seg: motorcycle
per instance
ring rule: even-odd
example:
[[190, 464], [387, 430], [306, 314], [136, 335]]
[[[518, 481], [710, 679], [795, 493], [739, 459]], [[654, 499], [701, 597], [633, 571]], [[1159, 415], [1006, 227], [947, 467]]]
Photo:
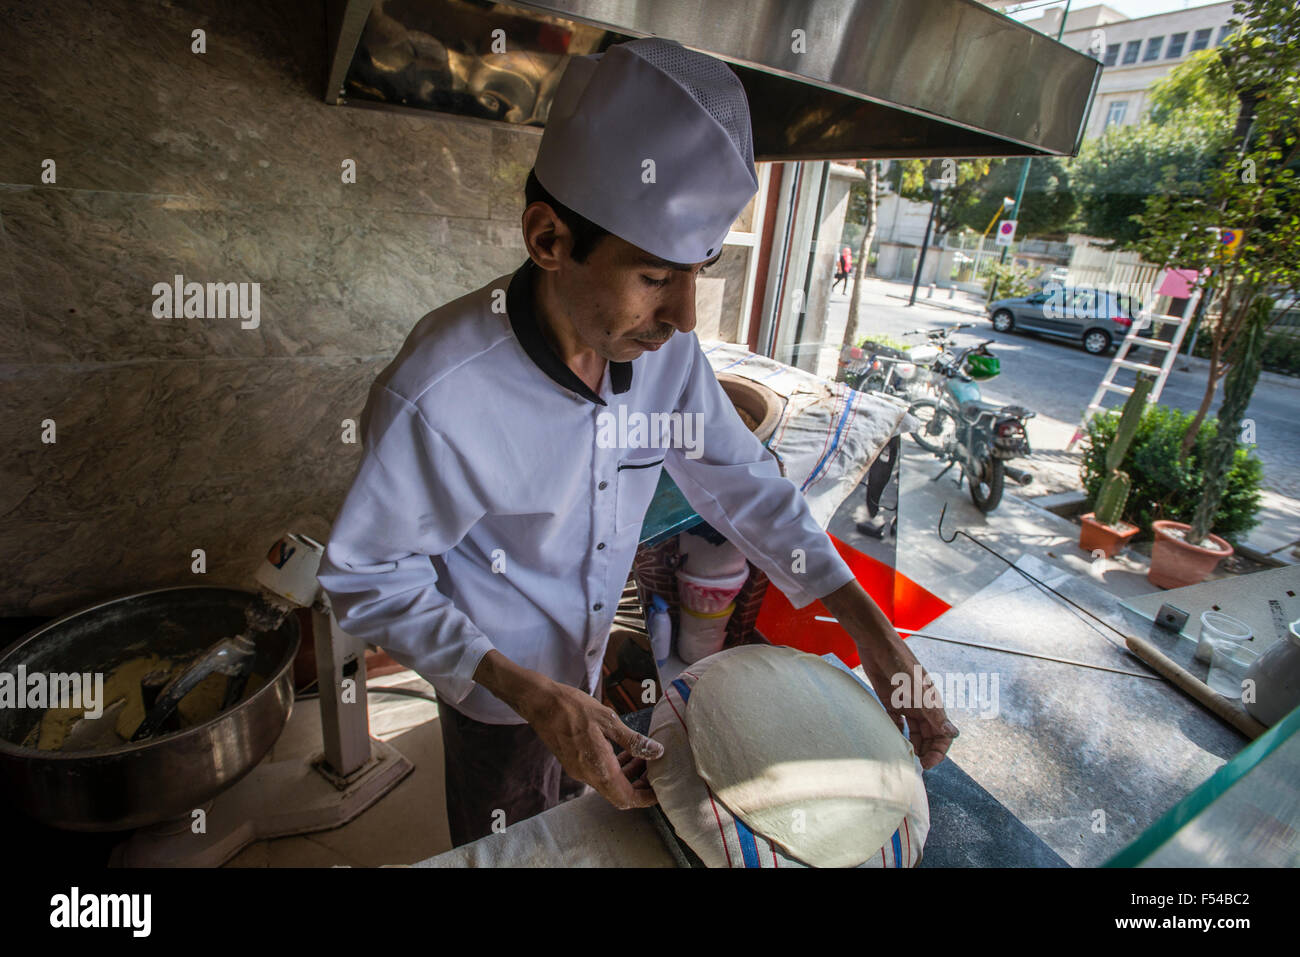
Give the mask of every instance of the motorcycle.
[[936, 372], [943, 382], [942, 390], [937, 398], [923, 397], [912, 402], [909, 411], [921, 422], [921, 428], [910, 435], [918, 445], [949, 463], [935, 478], [936, 482], [955, 465], [962, 467], [959, 481], [967, 478], [972, 501], [981, 512], [988, 514], [996, 509], [1002, 498], [1006, 477], [1026, 486], [1033, 480], [1031, 474], [1008, 464], [1009, 459], [1031, 455], [1025, 422], [1037, 414], [1018, 405], [997, 406], [983, 401], [979, 381], [994, 378], [1000, 371], [1000, 362], [987, 348], [994, 340], [986, 341], [956, 353], [946, 353], [936, 363]]
[[924, 392], [935, 392], [932, 366], [946, 350], [953, 332], [973, 324], [957, 324], [950, 329], [932, 330], [914, 330], [903, 333], [903, 337], [925, 335], [930, 341], [912, 346], [903, 351], [881, 346], [869, 353], [856, 346], [845, 350], [839, 363], [844, 370], [843, 380], [854, 390], [880, 392], [909, 400]]

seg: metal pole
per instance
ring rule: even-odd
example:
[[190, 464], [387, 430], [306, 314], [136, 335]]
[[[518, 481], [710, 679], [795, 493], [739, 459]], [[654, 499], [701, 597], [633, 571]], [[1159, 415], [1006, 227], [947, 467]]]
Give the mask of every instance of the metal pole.
[[940, 192], [936, 189], [933, 193], [931, 213], [928, 219], [915, 274], [908, 305], [914, 305], [920, 278], [931, 235], [932, 227], [935, 217]]

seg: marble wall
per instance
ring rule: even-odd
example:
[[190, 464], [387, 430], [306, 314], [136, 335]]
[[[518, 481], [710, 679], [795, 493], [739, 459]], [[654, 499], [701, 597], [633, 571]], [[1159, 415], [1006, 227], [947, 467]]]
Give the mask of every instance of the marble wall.
[[[360, 446], [342, 442], [342, 421], [359, 417], [369, 384], [425, 312], [517, 266], [525, 256], [518, 226], [524, 180], [538, 145], [538, 132], [326, 105], [320, 96], [327, 61], [323, 4], [278, 0], [234, 4], [212, 0], [0, 3], [7, 36], [0, 43], [0, 92], [6, 132], [0, 142], [0, 615], [53, 615], [130, 591], [194, 583], [247, 585], [262, 555], [283, 529], [324, 537], [359, 462]], [[260, 322], [254, 329], [230, 318], [155, 318], [153, 286], [179, 275], [197, 282], [260, 283]], [[356, 160], [357, 184], [341, 182], [343, 160]], [[207, 53], [191, 53], [193, 30], [206, 31]], [[206, 551], [206, 574], [192, 571], [193, 549]]]

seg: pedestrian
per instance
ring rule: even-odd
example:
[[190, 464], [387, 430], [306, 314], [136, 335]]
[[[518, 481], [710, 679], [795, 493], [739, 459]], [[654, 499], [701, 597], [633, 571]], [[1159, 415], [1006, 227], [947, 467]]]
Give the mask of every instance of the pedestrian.
[[[646, 807], [657, 800], [645, 778], [646, 762], [662, 755], [662, 745], [627, 728], [596, 696], [608, 638], [660, 472], [666, 469], [699, 515], [741, 549], [798, 608], [820, 599], [856, 642], [867, 674], [927, 768], [941, 762], [957, 731], [934, 702], [892, 701], [891, 677], [921, 666], [838, 553], [801, 494], [731, 406], [694, 334], [696, 277], [720, 257], [727, 232], [757, 191], [748, 106], [740, 81], [726, 64], [665, 39], [650, 36], [571, 59], [557, 88], [526, 190], [521, 234], [528, 257], [519, 268], [427, 314], [372, 386], [361, 422], [364, 456], [332, 530], [318, 575], [342, 631], [376, 644], [436, 688], [446, 767], [447, 810], [454, 845], [464, 844], [556, 805], [563, 796], [589, 785], [618, 808]], [[687, 429], [624, 429], [633, 418], [663, 423], [675, 415], [691, 419], [706, 441], [682, 445]]]
[[852, 272], [852, 257], [849, 247], [845, 246], [842, 249], [837, 259], [835, 276], [835, 280], [832, 285], [832, 292], [834, 292], [835, 286], [841, 282], [844, 284], [844, 291], [847, 295], [847, 282]]

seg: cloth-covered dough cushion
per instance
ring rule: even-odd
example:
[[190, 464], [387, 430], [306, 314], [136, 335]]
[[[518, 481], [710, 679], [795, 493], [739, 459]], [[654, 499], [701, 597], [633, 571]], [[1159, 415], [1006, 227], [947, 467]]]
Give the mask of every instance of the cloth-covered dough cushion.
[[[648, 764], [648, 777], [676, 833], [709, 867], [795, 867], [814, 866], [911, 867], [919, 863], [929, 824], [929, 812], [919, 761], [886, 715], [887, 729], [863, 717], [868, 706], [884, 711], [866, 686], [849, 671], [793, 649], [754, 645], [729, 649], [697, 662], [669, 685], [653, 713], [649, 734], [664, 745], [665, 756]], [[782, 834], [761, 817], [728, 805], [697, 771], [698, 750], [692, 747], [692, 734], [704, 735], [706, 731], [692, 727], [692, 697], [701, 678], [731, 655], [758, 656], [759, 670], [732, 662], [712, 684], [736, 685], [736, 676], [774, 668], [789, 679], [791, 689], [806, 685], [808, 668], [820, 680], [829, 681], [831, 690], [810, 700], [806, 686], [798, 698], [778, 698], [772, 706], [796, 728], [836, 723], [829, 718], [848, 710], [861, 720], [866, 749], [845, 758], [882, 758], [881, 781], [863, 783], [860, 767], [845, 776], [860, 793], [846, 796], [842, 781], [816, 783], [817, 773], [801, 778], [796, 763], [783, 762], [788, 770], [749, 790], [748, 799], [759, 795], [762, 806], [782, 811], [776, 821], [799, 821], [792, 833]], [[883, 844], [862, 851], [864, 835], [881, 823], [879, 812], [861, 828], [862, 814], [845, 813], [844, 797], [886, 797], [885, 804], [891, 807], [898, 788], [897, 744], [906, 749], [906, 799], [881, 833]], [[745, 751], [790, 756], [791, 740], [764, 742], [763, 737], [771, 738], [773, 722], [758, 721], [769, 729], [746, 735]], [[741, 687], [751, 687], [758, 695], [771, 695], [770, 682], [742, 679]], [[740, 735], [724, 729], [718, 746], [725, 749]], [[832, 669], [851, 683], [848, 687], [820, 672], [821, 667]], [[838, 861], [826, 857], [826, 847], [837, 847]], [[822, 793], [809, 793], [806, 786], [809, 779]], [[734, 781], [727, 781], [725, 769], [721, 778], [731, 792]], [[807, 754], [816, 756], [820, 748], [810, 745]]]

